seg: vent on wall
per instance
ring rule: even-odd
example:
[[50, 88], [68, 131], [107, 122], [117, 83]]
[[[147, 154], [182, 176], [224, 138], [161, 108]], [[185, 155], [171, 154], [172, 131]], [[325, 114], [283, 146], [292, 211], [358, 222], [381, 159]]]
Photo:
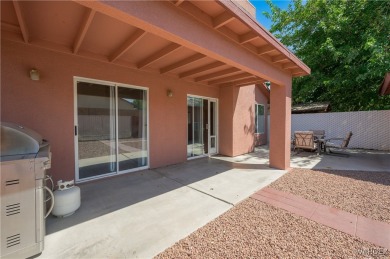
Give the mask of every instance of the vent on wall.
[[6, 181], [6, 186], [15, 185], [15, 184], [19, 184], [19, 179], [15, 179], [17, 180], [10, 180]]
[[14, 214], [19, 214], [20, 212], [20, 203], [14, 203], [16, 204], [7, 205], [5, 211], [5, 215], [7, 216], [16, 215]]
[[19, 245], [21, 240], [20, 239], [20, 234], [17, 234], [7, 237], [6, 241], [7, 243], [7, 248], [17, 245]]

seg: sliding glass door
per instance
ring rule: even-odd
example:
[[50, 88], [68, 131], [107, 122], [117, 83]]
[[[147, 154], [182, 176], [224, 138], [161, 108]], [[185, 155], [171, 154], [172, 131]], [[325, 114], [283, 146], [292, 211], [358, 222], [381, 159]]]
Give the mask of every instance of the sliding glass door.
[[102, 83], [89, 80], [76, 81], [76, 115], [75, 126], [77, 166], [76, 171], [76, 180], [80, 181], [102, 177], [115, 174], [128, 172], [134, 170], [147, 167], [148, 163], [147, 110], [147, 93], [146, 89], [128, 87], [104, 82]]
[[187, 146], [187, 157], [190, 158], [217, 153], [217, 142], [216, 115], [217, 117], [216, 108], [216, 101], [211, 99], [198, 97], [188, 96], [187, 99]]
[[140, 167], [143, 167], [147, 165], [147, 130], [146, 91], [144, 90], [118, 87], [118, 149], [119, 171], [123, 171]]

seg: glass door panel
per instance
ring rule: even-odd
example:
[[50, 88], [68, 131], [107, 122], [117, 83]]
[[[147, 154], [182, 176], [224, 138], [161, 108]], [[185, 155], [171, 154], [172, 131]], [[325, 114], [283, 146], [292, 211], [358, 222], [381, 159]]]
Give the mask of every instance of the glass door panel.
[[217, 151], [217, 142], [216, 115], [216, 102], [214, 101], [210, 101], [209, 104], [210, 104], [209, 108], [210, 124], [209, 128], [210, 140], [210, 151], [209, 149], [210, 154], [215, 154]]
[[209, 132], [209, 102], [207, 99], [203, 99], [203, 140], [204, 154], [208, 154], [209, 148], [209, 136], [208, 138]]
[[204, 120], [203, 99], [199, 98], [191, 97], [187, 97], [187, 106], [188, 122], [187, 157], [192, 157], [199, 156], [204, 154], [204, 141], [203, 136], [204, 128]]
[[192, 157], [193, 155], [193, 145], [194, 141], [193, 132], [193, 116], [194, 118], [193, 111], [193, 105], [194, 101], [192, 97], [187, 97], [187, 140], [187, 157]]
[[193, 156], [198, 156], [203, 155], [204, 151], [203, 146], [203, 104], [202, 99], [198, 98], [194, 98], [193, 119], [193, 138], [194, 142], [193, 143]]
[[217, 153], [217, 128], [216, 124], [217, 118], [217, 110], [216, 101], [211, 100], [207, 98], [202, 98], [187, 96], [187, 137], [187, 158], [209, 154], [213, 154]]
[[122, 87], [118, 87], [118, 153], [119, 171], [123, 171], [139, 167], [147, 166], [147, 115], [147, 103], [146, 90], [128, 88]]
[[115, 93], [115, 87], [113, 86], [82, 82], [77, 82], [77, 94], [78, 144], [79, 179], [99, 176], [114, 173], [116, 172], [116, 148]]

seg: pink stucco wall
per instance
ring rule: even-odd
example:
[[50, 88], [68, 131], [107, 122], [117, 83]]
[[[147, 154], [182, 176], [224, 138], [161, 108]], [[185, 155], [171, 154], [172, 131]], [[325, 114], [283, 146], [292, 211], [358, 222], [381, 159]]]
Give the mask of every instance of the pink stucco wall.
[[255, 146], [264, 145], [266, 145], [268, 137], [267, 136], [268, 122], [267, 118], [268, 112], [268, 105], [269, 101], [259, 89], [259, 87], [264, 87], [262, 86], [257, 86], [255, 89], [255, 103], [264, 105], [264, 116], [265, 120], [264, 129], [264, 133], [262, 134], [255, 134]]
[[[252, 152], [256, 144], [256, 139], [261, 141], [266, 139], [266, 132], [263, 134], [255, 134], [255, 103], [262, 104], [266, 107], [267, 105], [267, 101], [256, 85], [251, 85], [250, 86], [240, 87], [234, 87], [233, 91], [235, 106], [233, 118], [233, 151], [232, 156], [236, 156], [245, 153]], [[261, 142], [260, 144], [265, 144], [265, 142]]]
[[[51, 142], [53, 156], [51, 173], [55, 179], [73, 179], [75, 170], [74, 135], [74, 87], [73, 76], [76, 76], [142, 86], [149, 88], [150, 115], [150, 164], [152, 168], [186, 161], [187, 127], [187, 94], [191, 94], [219, 98], [219, 89], [192, 84], [167, 77], [126, 68], [101, 62], [97, 62], [71, 55], [53, 52], [42, 49], [8, 41], [2, 41], [1, 52], [2, 61], [1, 72], [1, 120], [18, 123], [35, 130]], [[41, 74], [41, 81], [32, 81], [29, 77], [30, 68], [37, 68]], [[169, 99], [166, 94], [167, 89], [172, 89], [174, 96]]]
[[290, 168], [290, 154], [291, 146], [290, 148], [291, 138], [291, 110], [292, 78], [281, 85], [272, 85], [270, 97], [271, 108], [270, 111], [270, 135], [269, 140], [270, 154], [270, 166], [275, 168], [284, 169]]
[[[219, 102], [219, 153], [232, 156], [249, 152], [253, 149], [254, 139], [254, 101], [266, 103], [265, 98], [255, 86], [215, 88], [188, 83], [172, 78], [114, 65], [108, 63], [95, 61], [71, 55], [54, 52], [43, 49], [9, 41], [2, 41], [1, 52], [2, 61], [1, 74], [1, 120], [18, 123], [35, 130], [51, 142], [53, 156], [51, 173], [55, 180], [62, 179], [67, 180], [75, 178], [74, 112], [74, 76], [103, 80], [132, 85], [148, 87], [149, 93], [150, 167], [153, 168], [186, 161], [187, 129], [187, 94], [218, 98]], [[41, 76], [41, 81], [32, 81], [29, 77], [29, 71], [33, 68], [39, 69]], [[173, 97], [167, 97], [166, 92], [170, 88], [173, 92]]]
[[233, 156], [233, 119], [234, 105], [233, 86], [228, 87], [224, 87], [220, 89], [219, 111], [219, 153], [228, 156]]

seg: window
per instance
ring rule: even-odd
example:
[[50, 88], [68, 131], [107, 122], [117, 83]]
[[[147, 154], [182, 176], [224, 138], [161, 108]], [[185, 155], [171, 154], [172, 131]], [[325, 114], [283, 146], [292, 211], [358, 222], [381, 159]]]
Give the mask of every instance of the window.
[[264, 105], [259, 104], [255, 104], [255, 133], [264, 133], [265, 123], [264, 109]]

